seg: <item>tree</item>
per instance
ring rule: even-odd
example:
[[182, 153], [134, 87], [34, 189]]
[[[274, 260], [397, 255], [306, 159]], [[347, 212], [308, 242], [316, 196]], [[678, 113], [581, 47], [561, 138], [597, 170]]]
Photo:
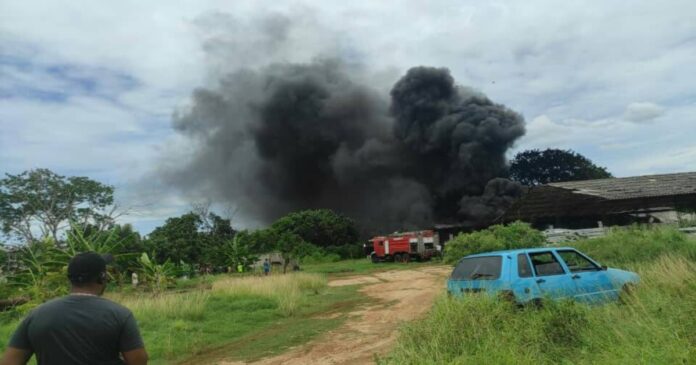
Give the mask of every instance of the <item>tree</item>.
[[140, 234], [129, 224], [114, 224], [106, 229], [101, 228], [94, 225], [89, 224], [83, 227], [74, 224], [66, 233], [67, 238], [65, 244], [68, 248], [76, 242], [82, 241], [91, 245], [100, 245], [101, 247], [88, 246], [82, 245], [80, 249], [110, 254], [114, 256], [115, 261], [112, 266], [116, 268], [119, 273], [123, 274], [137, 266], [137, 262], [142, 253], [147, 251]]
[[320, 247], [339, 246], [358, 243], [358, 232], [354, 221], [347, 217], [327, 209], [320, 209], [318, 210], [305, 210], [291, 213], [279, 219], [272, 224], [272, 228], [280, 233], [292, 233], [298, 235], [303, 241]]
[[59, 234], [73, 222], [84, 225], [89, 223], [99, 226], [104, 226], [112, 223], [114, 219], [115, 207], [113, 203], [114, 188], [85, 177], [67, 177], [58, 175], [47, 169], [34, 169], [15, 175], [7, 174], [0, 182], [0, 222], [3, 233], [9, 236], [20, 238], [31, 244], [37, 241], [34, 232], [38, 229], [42, 237], [50, 237], [55, 242], [59, 242]]
[[596, 165], [589, 159], [571, 150], [549, 149], [542, 151], [536, 149], [519, 152], [511, 162], [510, 171], [511, 179], [528, 186], [532, 186], [556, 182], [584, 180], [607, 178], [613, 177], [605, 167], [601, 167]]
[[164, 262], [167, 258], [173, 262], [183, 262], [209, 265], [218, 264], [224, 259], [218, 255], [220, 248], [229, 240], [233, 238], [236, 232], [232, 228], [229, 220], [220, 217], [213, 213], [209, 213], [204, 217], [194, 212], [190, 212], [181, 216], [167, 219], [164, 225], [156, 228], [149, 236], [146, 246], [154, 253], [153, 259], [158, 262]]
[[168, 218], [163, 226], [155, 228], [148, 238], [147, 246], [149, 247], [154, 255], [153, 259], [158, 262], [164, 262], [168, 260], [175, 262], [183, 261], [199, 263], [203, 249], [204, 243], [199, 234], [199, 228], [202, 223], [199, 216], [193, 213], [188, 213], [178, 217]]
[[298, 260], [313, 253], [317, 250], [317, 247], [303, 240], [299, 235], [288, 232], [284, 232], [278, 235], [278, 239], [275, 247], [283, 259], [284, 263], [283, 272], [286, 273], [288, 264], [294, 259]]
[[252, 248], [248, 245], [248, 241], [243, 239], [242, 235], [238, 235], [224, 243], [219, 256], [223, 257], [226, 264], [234, 269], [240, 264], [244, 267], [247, 267], [253, 264], [259, 258], [252, 252]]

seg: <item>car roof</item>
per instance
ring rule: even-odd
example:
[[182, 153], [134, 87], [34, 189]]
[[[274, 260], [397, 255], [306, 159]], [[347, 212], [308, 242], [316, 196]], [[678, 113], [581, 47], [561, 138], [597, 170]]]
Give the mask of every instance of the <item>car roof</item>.
[[475, 254], [467, 256], [463, 258], [470, 258], [488, 256], [492, 256], [515, 255], [521, 253], [531, 253], [547, 251], [552, 250], [576, 250], [571, 247], [538, 247], [536, 248], [529, 248], [506, 250], [494, 251]]

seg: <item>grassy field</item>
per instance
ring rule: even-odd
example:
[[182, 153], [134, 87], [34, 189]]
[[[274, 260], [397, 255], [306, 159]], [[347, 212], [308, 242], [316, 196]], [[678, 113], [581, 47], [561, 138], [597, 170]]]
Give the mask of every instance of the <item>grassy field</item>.
[[[340, 325], [344, 318], [318, 318], [317, 314], [331, 312], [345, 312], [367, 300], [352, 287], [328, 288], [325, 274], [293, 273], [266, 277], [217, 276], [215, 281], [205, 279], [183, 292], [172, 292], [159, 295], [130, 293], [113, 293], [106, 296], [128, 307], [134, 312], [153, 364], [189, 363], [194, 364], [224, 358], [249, 360], [281, 352], [289, 347], [303, 343], [317, 335]], [[0, 348], [4, 347], [19, 319], [5, 319], [0, 326]], [[212, 288], [200, 289], [200, 285]]]
[[503, 301], [472, 296], [461, 299], [439, 298], [426, 318], [406, 325], [401, 329], [397, 346], [390, 355], [379, 362], [386, 364], [630, 364], [696, 364], [696, 254], [696, 242], [671, 229], [634, 229], [618, 230], [601, 239], [576, 242], [571, 244], [605, 264], [638, 272], [642, 282], [625, 304], [616, 303], [599, 306], [587, 306], [571, 302], [549, 303], [541, 309], [518, 309]]
[[302, 265], [302, 271], [310, 273], [317, 273], [330, 274], [333, 276], [339, 276], [391, 270], [397, 270], [410, 269], [442, 263], [438, 260], [434, 260], [423, 262], [395, 263], [393, 262], [373, 263], [368, 259], [355, 259], [351, 260], [344, 260], [336, 262], [309, 264]]

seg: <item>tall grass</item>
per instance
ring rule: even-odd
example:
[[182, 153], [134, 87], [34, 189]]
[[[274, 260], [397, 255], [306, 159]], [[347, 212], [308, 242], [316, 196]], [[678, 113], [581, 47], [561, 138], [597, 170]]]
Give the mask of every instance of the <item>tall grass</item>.
[[116, 294], [108, 295], [109, 299], [117, 302], [129, 308], [134, 314], [136, 318], [178, 319], [191, 320], [199, 320], [203, 318], [205, 314], [205, 307], [207, 302], [210, 297], [210, 293], [201, 291], [183, 293], [174, 293], [155, 295], [149, 294], [131, 295]]
[[234, 297], [245, 296], [258, 296], [273, 299], [278, 303], [279, 310], [285, 315], [293, 315], [303, 303], [304, 293], [308, 291], [313, 292], [317, 292], [327, 286], [327, 280], [325, 276], [319, 274], [297, 273], [292, 274], [257, 277], [229, 278], [221, 280], [213, 283], [212, 290], [213, 294], [223, 294]]
[[614, 228], [604, 237], [574, 242], [570, 244], [594, 258], [610, 264], [616, 265], [646, 262], [654, 260], [661, 255], [666, 254], [680, 255], [696, 262], [696, 241], [686, 235], [671, 227], [650, 226], [633, 226], [628, 228]]
[[438, 299], [427, 317], [406, 325], [401, 329], [396, 347], [381, 363], [390, 364], [696, 364], [696, 261], [691, 253], [696, 242], [668, 229], [634, 229], [626, 231], [614, 231], [605, 239], [579, 242], [574, 245], [600, 260], [615, 265], [619, 262], [640, 274], [641, 282], [633, 294], [623, 302], [596, 306], [589, 306], [572, 302], [547, 302], [542, 309], [529, 308], [519, 309], [504, 301], [475, 295], [454, 299], [443, 296]]

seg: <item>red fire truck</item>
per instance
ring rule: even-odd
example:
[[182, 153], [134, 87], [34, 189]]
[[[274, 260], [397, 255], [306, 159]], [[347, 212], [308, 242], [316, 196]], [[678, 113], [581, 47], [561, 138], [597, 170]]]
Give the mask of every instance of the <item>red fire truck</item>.
[[372, 247], [371, 260], [375, 263], [385, 261], [407, 262], [411, 260], [428, 260], [439, 253], [438, 236], [431, 230], [424, 230], [422, 231], [396, 233], [385, 236], [378, 236], [368, 240]]

